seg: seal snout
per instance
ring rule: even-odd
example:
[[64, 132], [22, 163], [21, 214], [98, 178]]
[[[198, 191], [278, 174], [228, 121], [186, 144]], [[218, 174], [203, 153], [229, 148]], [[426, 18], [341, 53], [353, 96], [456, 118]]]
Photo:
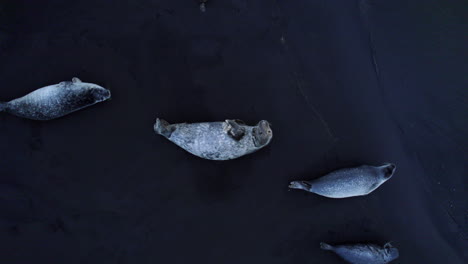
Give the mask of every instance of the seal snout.
[[103, 89], [102, 94], [102, 99], [103, 101], [110, 100], [111, 98], [111, 93], [109, 89]]
[[267, 121], [265, 120], [261, 120], [257, 125], [257, 126], [259, 129], [259, 133], [264, 135], [265, 136], [271, 136], [272, 134], [271, 124]]
[[391, 178], [393, 175], [396, 169], [396, 165], [391, 163], [388, 163], [383, 166], [384, 178], [387, 179]]
[[271, 128], [269, 122], [265, 120], [261, 120], [254, 129], [253, 132], [255, 146], [260, 147], [262, 147], [268, 144], [271, 140], [273, 136], [273, 133]]
[[110, 90], [100, 86], [96, 85], [90, 88], [94, 97], [94, 100], [97, 102], [102, 102], [110, 99], [111, 98], [111, 94]]

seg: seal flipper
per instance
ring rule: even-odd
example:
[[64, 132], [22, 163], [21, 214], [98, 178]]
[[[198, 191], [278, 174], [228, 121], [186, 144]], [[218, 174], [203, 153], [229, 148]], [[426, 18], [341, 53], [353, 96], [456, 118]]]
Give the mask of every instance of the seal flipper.
[[162, 119], [158, 118], [157, 117], [154, 127], [155, 132], [166, 137], [167, 138], [169, 138], [174, 130], [175, 130], [175, 127], [171, 125], [166, 121]]
[[236, 120], [232, 120], [235, 121], [237, 124], [246, 125], [246, 124], [243, 120], [239, 119], [234, 119]]
[[245, 132], [245, 128], [238, 124], [237, 120], [227, 120], [225, 121], [229, 126], [229, 127], [227, 131], [228, 135], [229, 135], [236, 140], [239, 140], [244, 136]]
[[320, 248], [324, 250], [332, 250], [334, 249], [333, 246], [330, 245], [326, 243], [322, 242], [320, 244]]

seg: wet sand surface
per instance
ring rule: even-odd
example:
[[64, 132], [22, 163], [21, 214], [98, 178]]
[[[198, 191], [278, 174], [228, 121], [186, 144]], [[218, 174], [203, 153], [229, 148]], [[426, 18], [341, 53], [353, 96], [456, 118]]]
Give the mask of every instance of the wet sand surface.
[[[334, 255], [319, 249], [319, 242], [337, 243], [370, 241], [381, 244], [391, 240], [400, 251], [400, 258], [393, 263], [464, 263], [468, 261], [467, 142], [468, 98], [467, 7], [464, 1], [329, 1], [249, 1], [245, 0], [209, 1], [203, 14], [195, 1], [17, 1], [0, 2], [0, 100], [7, 101], [21, 96], [37, 88], [76, 77], [112, 89], [112, 100], [49, 122], [30, 121], [2, 113], [0, 120], [0, 259], [7, 263], [345, 263]], [[157, 116], [172, 122], [217, 121], [232, 118], [242, 119], [251, 125], [264, 118], [273, 124], [274, 138], [270, 146], [258, 152], [233, 161], [219, 162], [203, 160], [189, 154], [153, 132], [152, 127]], [[398, 166], [394, 177], [369, 196], [336, 200], [298, 191], [288, 191], [289, 180], [312, 179], [336, 169], [363, 164], [376, 165], [392, 161]]]

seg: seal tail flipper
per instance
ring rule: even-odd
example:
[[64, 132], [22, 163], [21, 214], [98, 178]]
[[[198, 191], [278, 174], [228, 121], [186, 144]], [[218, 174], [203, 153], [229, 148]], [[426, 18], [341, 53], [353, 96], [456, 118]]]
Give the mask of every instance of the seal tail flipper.
[[0, 102], [0, 112], [2, 112], [6, 110], [7, 104], [6, 102]]
[[320, 244], [320, 248], [324, 250], [333, 250], [333, 246], [330, 245], [326, 243], [322, 242]]
[[155, 132], [168, 138], [170, 137], [175, 128], [166, 121], [163, 119], [157, 118], [154, 127]]
[[308, 181], [291, 181], [288, 187], [291, 189], [298, 189], [310, 192], [312, 192], [311, 187], [312, 189], [312, 184]]

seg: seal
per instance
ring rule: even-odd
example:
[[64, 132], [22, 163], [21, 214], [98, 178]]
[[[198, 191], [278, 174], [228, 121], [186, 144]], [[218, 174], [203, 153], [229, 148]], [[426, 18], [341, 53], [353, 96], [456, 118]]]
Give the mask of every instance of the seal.
[[383, 247], [373, 244], [362, 244], [342, 245], [332, 246], [326, 243], [322, 242], [320, 244], [321, 249], [325, 250], [332, 251], [345, 260], [350, 263], [355, 264], [385, 264], [391, 262], [399, 257], [399, 253], [398, 249], [392, 246], [390, 242], [386, 243]]
[[294, 181], [290, 183], [289, 188], [294, 189], [299, 189], [327, 197], [332, 198], [345, 198], [357, 196], [363, 196], [372, 192], [392, 177], [396, 169], [396, 165], [389, 163], [379, 166], [374, 166], [364, 165], [354, 168], [348, 168], [337, 170], [317, 179], [309, 181]]
[[223, 122], [184, 123], [174, 124], [170, 124], [166, 121], [158, 118], [154, 126], [155, 132], [165, 137], [180, 147], [192, 154], [205, 159], [214, 160], [231, 160], [254, 152], [268, 145], [273, 137], [272, 131], [268, 122], [264, 120], [260, 121], [256, 126], [249, 126], [240, 120], [227, 120]]
[[65, 81], [58, 84], [47, 86], [36, 90], [20, 98], [7, 102], [0, 103], [0, 110], [20, 117], [36, 120], [50, 120], [58, 118], [73, 112], [103, 101], [110, 99], [111, 95], [110, 91], [96, 84], [83, 82], [79, 79], [75, 77], [70, 81]]

